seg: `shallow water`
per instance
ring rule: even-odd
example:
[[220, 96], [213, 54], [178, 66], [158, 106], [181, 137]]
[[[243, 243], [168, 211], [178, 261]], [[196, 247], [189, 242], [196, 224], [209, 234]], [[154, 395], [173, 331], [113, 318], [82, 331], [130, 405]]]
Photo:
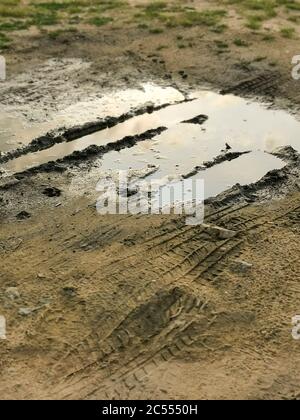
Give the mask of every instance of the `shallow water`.
[[285, 163], [279, 159], [269, 154], [257, 151], [242, 156], [232, 161], [220, 164], [199, 173], [191, 178], [204, 180], [205, 189], [204, 194], [205, 198], [208, 198], [216, 196], [229, 188], [237, 184], [237, 183], [244, 186], [258, 181], [268, 172], [275, 169], [280, 169], [284, 167]]
[[[285, 164], [282, 160], [270, 154], [260, 151], [255, 151], [241, 156], [234, 160], [224, 162], [207, 169], [202, 170], [189, 178], [203, 180], [205, 185], [204, 196], [205, 199], [215, 196], [233, 186], [237, 184], [246, 185], [257, 182], [267, 173], [272, 170], [284, 168]], [[98, 176], [99, 180], [104, 179], [109, 176], [117, 180], [118, 170], [131, 172], [135, 170], [138, 175], [139, 171], [143, 175], [147, 169], [144, 162], [137, 160], [132, 155], [131, 160], [128, 154], [124, 160], [122, 156], [117, 169], [112, 169], [114, 165], [111, 161], [104, 159], [104, 165], [97, 169], [95, 167], [93, 175], [94, 179]], [[160, 185], [168, 184], [168, 181], [174, 180], [175, 182], [181, 178], [183, 166], [187, 166], [186, 162], [182, 165], [178, 166], [166, 159], [157, 164], [156, 160], [152, 160], [151, 164], [155, 165], [159, 165], [157, 170], [146, 177], [142, 177], [147, 181], [153, 181]], [[134, 181], [130, 184], [134, 187], [135, 183]]]
[[[70, 106], [56, 113], [54, 118], [49, 119], [47, 122], [29, 122], [23, 117], [19, 117], [14, 114], [7, 111], [4, 107], [0, 105], [0, 152], [5, 152], [13, 150], [23, 145], [27, 145], [36, 137], [46, 134], [48, 131], [62, 127], [71, 127], [75, 125], [82, 124], [106, 117], [107, 116], [116, 117], [128, 112], [133, 108], [142, 107], [145, 103], [150, 103], [156, 106], [166, 104], [170, 104], [181, 101], [185, 98], [179, 91], [172, 87], [162, 87], [149, 83], [141, 85], [140, 89], [126, 89], [110, 93], [97, 98], [92, 98], [89, 100], [77, 102]], [[68, 152], [68, 146], [64, 149]]]
[[[168, 131], [159, 136], [159, 146], [155, 145], [157, 139], [136, 146], [134, 150], [129, 151], [130, 156], [134, 153], [140, 153], [140, 159], [149, 159], [151, 146], [156, 150], [156, 159], [160, 160], [167, 156], [171, 163], [177, 162], [185, 173], [194, 166], [200, 165], [203, 161], [212, 159], [225, 147], [225, 143], [229, 143], [233, 150], [243, 151], [248, 150], [254, 150], [273, 151], [277, 146], [290, 145], [300, 151], [299, 135], [300, 131], [300, 123], [291, 115], [283, 111], [267, 109], [264, 105], [246, 100], [232, 95], [222, 95], [204, 91], [195, 94], [196, 99], [190, 102], [170, 106], [156, 112], [135, 117], [112, 128], [95, 133], [70, 142], [56, 145], [49, 149], [18, 158], [8, 163], [4, 168], [14, 173], [49, 161], [58, 159], [70, 154], [76, 150], [82, 150], [91, 145], [103, 145], [120, 139], [128, 135], [139, 134], [147, 130], [161, 126], [169, 127]], [[190, 119], [200, 114], [208, 115], [208, 120], [202, 126], [191, 124], [180, 124], [185, 120]], [[111, 168], [115, 166], [112, 161], [113, 157], [109, 156], [104, 158], [104, 166], [108, 161]], [[121, 160], [127, 157], [125, 153]]]

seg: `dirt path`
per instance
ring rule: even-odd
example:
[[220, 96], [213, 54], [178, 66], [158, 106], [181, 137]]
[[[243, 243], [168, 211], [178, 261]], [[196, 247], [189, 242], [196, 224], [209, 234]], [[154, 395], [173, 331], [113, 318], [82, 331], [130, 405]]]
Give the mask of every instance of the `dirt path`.
[[[186, 227], [182, 219], [157, 216], [122, 217], [114, 216], [101, 217], [82, 199], [52, 210], [44, 208], [29, 220], [19, 222], [17, 232], [15, 222], [1, 226], [1, 258], [5, 263], [1, 272], [1, 308], [8, 321], [9, 340], [1, 344], [1, 395], [7, 398], [218, 398], [293, 398], [299, 396], [298, 366], [299, 362], [299, 345], [291, 337], [291, 318], [298, 312], [299, 300], [298, 272], [299, 222], [299, 193], [283, 201], [262, 206], [238, 205], [207, 212], [206, 223], [217, 224], [235, 231], [237, 236], [226, 240], [218, 239], [212, 231], [204, 226]], [[13, 299], [8, 291], [16, 287], [20, 296]], [[30, 313], [25, 315], [20, 308], [28, 308]]]

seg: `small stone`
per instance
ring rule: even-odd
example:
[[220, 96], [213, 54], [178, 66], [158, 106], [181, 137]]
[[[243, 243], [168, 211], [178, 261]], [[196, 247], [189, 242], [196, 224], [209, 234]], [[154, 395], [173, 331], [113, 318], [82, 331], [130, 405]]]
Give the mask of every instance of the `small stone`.
[[244, 273], [250, 270], [253, 266], [253, 265], [249, 263], [242, 260], [234, 260], [232, 264], [232, 270], [236, 272]]
[[20, 308], [18, 312], [18, 314], [23, 316], [27, 316], [31, 314], [35, 311], [35, 308]]
[[209, 234], [220, 240], [224, 240], [232, 238], [236, 236], [237, 234], [237, 232], [230, 230], [217, 226], [205, 224], [202, 225], [205, 227]]
[[69, 286], [65, 286], [67, 287], [62, 288], [62, 294], [67, 297], [75, 297], [77, 293], [77, 289], [75, 287]]
[[10, 287], [5, 290], [5, 294], [9, 299], [13, 300], [18, 299], [20, 298], [20, 294], [18, 289], [15, 287]]

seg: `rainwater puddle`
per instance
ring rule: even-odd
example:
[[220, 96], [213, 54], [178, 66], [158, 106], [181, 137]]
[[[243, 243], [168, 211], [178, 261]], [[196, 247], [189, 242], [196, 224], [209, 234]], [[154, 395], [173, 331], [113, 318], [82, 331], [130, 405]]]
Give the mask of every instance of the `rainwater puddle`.
[[[166, 104], [170, 104], [184, 100], [184, 96], [179, 91], [172, 87], [163, 88], [149, 83], [142, 85], [140, 89], [128, 89], [115, 92], [101, 97], [75, 103], [63, 110], [56, 113], [55, 118], [43, 123], [29, 122], [25, 118], [17, 117], [0, 108], [0, 152], [6, 152], [28, 144], [35, 138], [45, 134], [49, 131], [62, 127], [71, 127], [75, 125], [80, 125], [108, 116], [117, 117], [128, 112], [134, 108], [141, 107], [147, 103], [157, 106]], [[63, 156], [68, 153], [69, 149], [68, 145], [57, 151], [57, 155], [50, 152], [49, 157], [50, 159], [59, 155]], [[31, 159], [29, 159], [29, 166], [31, 163]], [[33, 160], [34, 165], [37, 162]]]
[[[106, 145], [128, 136], [137, 135], [159, 127], [167, 127], [166, 131], [150, 140], [139, 142], [133, 147], [107, 153], [96, 163], [101, 172], [133, 169], [142, 170], [151, 165], [156, 165], [159, 169], [148, 178], [178, 177], [188, 174], [196, 167], [219, 156], [226, 147], [232, 152], [251, 152], [229, 162], [224, 162], [202, 171], [195, 176], [205, 180], [206, 190], [206, 197], [214, 196], [237, 183], [243, 185], [258, 181], [270, 170], [283, 168], [284, 164], [281, 160], [265, 152], [270, 152], [278, 147], [290, 145], [300, 152], [300, 123], [295, 117], [284, 111], [268, 109], [266, 105], [248, 100], [232, 95], [222, 95], [207, 91], [193, 93], [191, 101], [170, 105], [158, 111], [134, 117], [115, 126], [67, 143], [58, 144], [48, 149], [17, 158], [2, 166], [7, 171], [11, 173], [19, 172], [34, 166], [62, 158], [76, 151], [80, 151], [92, 145]], [[200, 115], [207, 115], [207, 120], [200, 124], [186, 122]], [[173, 101], [182, 100], [181, 94], [169, 91]], [[107, 110], [106, 115], [114, 114]], [[169, 95], [162, 89], [166, 95], [164, 99]]]

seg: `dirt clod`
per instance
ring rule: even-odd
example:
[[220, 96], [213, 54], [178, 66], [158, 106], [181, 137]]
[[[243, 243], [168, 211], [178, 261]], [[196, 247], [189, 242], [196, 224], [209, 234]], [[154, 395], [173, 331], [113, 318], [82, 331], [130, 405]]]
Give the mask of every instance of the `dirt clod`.
[[59, 197], [61, 194], [61, 190], [57, 189], [59, 188], [52, 187], [48, 187], [43, 190], [43, 194], [47, 196], [48, 197]]

